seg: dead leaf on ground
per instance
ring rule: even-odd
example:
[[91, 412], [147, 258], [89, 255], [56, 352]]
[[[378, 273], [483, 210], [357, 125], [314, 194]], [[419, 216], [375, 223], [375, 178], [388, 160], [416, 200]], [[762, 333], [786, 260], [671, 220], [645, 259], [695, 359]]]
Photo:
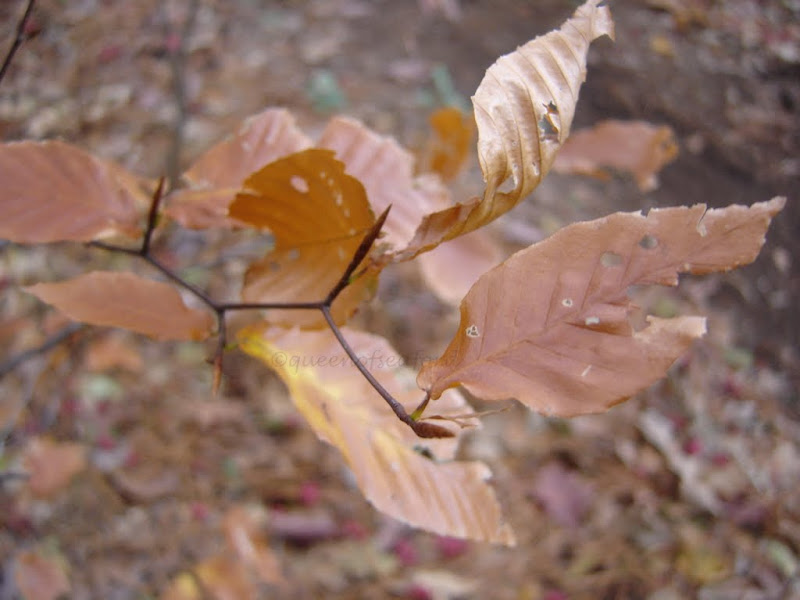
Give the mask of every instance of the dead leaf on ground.
[[193, 568], [191, 573], [187, 572], [182, 573], [175, 577], [161, 595], [160, 600], [205, 600], [210, 597], [216, 600], [241, 600], [259, 597], [256, 585], [250, 575], [246, 566], [237, 558], [225, 555], [218, 555], [202, 561]]
[[681, 272], [700, 274], [729, 269], [754, 261], [761, 247], [771, 219], [786, 203], [782, 197], [748, 207], [736, 206], [706, 211], [705, 205], [651, 210], [647, 217], [639, 213], [618, 213], [593, 221], [569, 225], [549, 238], [519, 252], [489, 272], [474, 285], [461, 304], [461, 321], [456, 335], [440, 359], [423, 364], [417, 381], [434, 399], [446, 389], [461, 384], [481, 399], [496, 400], [514, 397], [535, 410], [551, 415], [568, 416], [602, 411], [640, 391], [662, 377], [674, 361], [687, 349], [693, 339], [705, 333], [705, 320], [699, 317], [649, 318], [645, 328], [635, 331], [628, 320], [632, 306], [626, 292], [632, 285], [676, 285]]
[[119, 327], [147, 335], [158, 340], [204, 340], [211, 334], [215, 319], [209, 311], [190, 308], [185, 305], [178, 290], [172, 285], [143, 278], [128, 272], [109, 272], [93, 271], [66, 281], [51, 283], [39, 283], [23, 289], [75, 320], [95, 325]]
[[242, 563], [252, 570], [261, 583], [280, 583], [284, 581], [277, 558], [270, 548], [265, 533], [268, 520], [266, 512], [260, 506], [234, 506], [226, 514], [223, 521], [223, 529], [228, 547]]
[[[493, 491], [486, 481], [490, 474], [484, 463], [451, 461], [456, 444], [452, 439], [422, 440], [397, 419], [382, 399], [344, 354], [329, 331], [284, 330], [276, 328], [251, 328], [242, 332], [239, 339], [242, 349], [275, 369], [289, 388], [293, 401], [320, 438], [338, 448], [350, 466], [365, 497], [379, 510], [412, 525], [444, 535], [482, 540], [512, 545], [514, 541], [513, 533], [503, 520]], [[373, 374], [409, 411], [422, 399], [395, 351], [380, 337], [352, 330], [343, 330], [345, 337]], [[452, 415], [466, 413], [464, 400], [457, 394], [449, 393], [434, 407], [439, 414]], [[416, 450], [426, 446], [437, 460], [431, 459]]]
[[[264, 257], [250, 265], [245, 276], [242, 298], [245, 302], [313, 302], [323, 300], [341, 277], [366, 233], [375, 220], [369, 205], [364, 188], [358, 180], [345, 173], [345, 164], [335, 159], [331, 150], [310, 149], [276, 160], [250, 176], [230, 207], [230, 216], [253, 227], [269, 229], [275, 237], [275, 248]], [[348, 286], [333, 303], [332, 312], [337, 322], [343, 322], [374, 289], [377, 273], [371, 270]], [[272, 310], [265, 316], [270, 322], [291, 324], [306, 327], [322, 327], [325, 322], [319, 311], [292, 311]]]
[[37, 437], [30, 440], [23, 455], [23, 466], [29, 476], [25, 485], [36, 498], [50, 498], [67, 487], [75, 476], [86, 468], [87, 464], [86, 449], [81, 444], [68, 442], [57, 442], [45, 437]]
[[63, 558], [50, 552], [47, 556], [42, 550], [27, 550], [18, 553], [14, 564], [14, 582], [21, 596], [26, 600], [57, 600], [70, 595], [71, 588], [67, 574], [67, 566]]
[[228, 208], [248, 176], [279, 158], [311, 147], [313, 142], [297, 127], [294, 117], [285, 109], [271, 108], [248, 118], [239, 127], [236, 134], [209, 149], [182, 175], [190, 185], [187, 189], [179, 190], [169, 196], [164, 212], [185, 227], [196, 229], [215, 227], [234, 227], [243, 225], [228, 216]]
[[[417, 231], [404, 257], [408, 258], [447, 240], [479, 228], [510, 210], [536, 187], [549, 170], [559, 149], [569, 135], [580, 88], [586, 76], [586, 58], [590, 43], [602, 35], [613, 37], [613, 23], [608, 6], [600, 0], [587, 0], [560, 29], [536, 38], [513, 52], [498, 59], [488, 70], [472, 99], [478, 132], [478, 155], [486, 186], [483, 196], [427, 216]], [[514, 187], [508, 191], [501, 191], [501, 187], [511, 177]]]
[[144, 191], [145, 182], [112, 162], [99, 159], [74, 146], [58, 141], [35, 142], [24, 141], [0, 144], [0, 215], [0, 238], [19, 243], [46, 243], [62, 241], [88, 241], [119, 234], [135, 237], [141, 234], [140, 223], [144, 211], [151, 201], [149, 194]]
[[632, 173], [641, 191], [651, 191], [657, 187], [657, 173], [666, 165], [677, 157], [678, 149], [673, 130], [667, 126], [658, 126], [642, 121], [626, 121], [608, 120], [586, 129], [575, 132], [569, 137], [556, 158], [553, 168], [555, 172], [587, 175], [608, 180], [610, 170]]
[[534, 496], [542, 505], [545, 511], [555, 522], [567, 527], [575, 527], [579, 525], [590, 508], [594, 499], [595, 495], [591, 485], [584, 481], [579, 474], [569, 471], [557, 462], [552, 462], [539, 469], [535, 478], [532, 492]]

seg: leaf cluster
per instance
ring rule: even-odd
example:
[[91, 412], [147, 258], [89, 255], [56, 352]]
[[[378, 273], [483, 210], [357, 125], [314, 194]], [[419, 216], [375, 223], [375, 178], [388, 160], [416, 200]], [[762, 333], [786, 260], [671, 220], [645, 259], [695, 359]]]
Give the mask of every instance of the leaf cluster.
[[[433, 121], [448, 149], [433, 149], [428, 163], [436, 172], [415, 174], [414, 158], [396, 142], [348, 118], [334, 117], [316, 141], [306, 137], [287, 110], [271, 108], [245, 121], [230, 138], [211, 148], [183, 173], [183, 186], [165, 193], [163, 183], [146, 180], [68, 144], [56, 141], [8, 143], [0, 146], [0, 237], [18, 243], [84, 242], [102, 251], [123, 252], [143, 259], [162, 277], [158, 281], [127, 272], [91, 272], [66, 281], [35, 284], [25, 289], [73, 319], [92, 324], [126, 328], [162, 340], [202, 340], [217, 335], [216, 369], [219, 376], [228, 339], [226, 316], [235, 311], [258, 311], [258, 320], [235, 333], [238, 347], [272, 367], [288, 386], [295, 404], [319, 437], [342, 452], [366, 498], [387, 514], [440, 534], [513, 544], [514, 535], [502, 517], [485, 464], [454, 460], [458, 433], [478, 423], [457, 387], [490, 401], [512, 397], [547, 415], [569, 416], [602, 411], [654, 383], [706, 328], [703, 317], [648, 318], [642, 326], [634, 326], [628, 288], [645, 284], [677, 285], [679, 273], [710, 273], [750, 263], [758, 254], [771, 218], [783, 207], [784, 199], [707, 211], [703, 205], [613, 215], [568, 227], [512, 256], [480, 276], [460, 303], [460, 327], [442, 356], [423, 365], [415, 380], [386, 339], [344, 325], [357, 308], [374, 294], [381, 271], [389, 265], [411, 260], [443, 244], [458, 244], [521, 202], [551, 170], [590, 172], [603, 168], [631, 168], [643, 188], [654, 185], [653, 174], [675, 154], [668, 131], [642, 125], [606, 124], [559, 162], [555, 157], [567, 142], [592, 40], [613, 34], [613, 22], [605, 2], [587, 0], [561, 28], [533, 40], [490, 66], [473, 99], [479, 161], [486, 187], [477, 197], [456, 203], [444, 183], [464, 160], [470, 125], [446, 112]], [[173, 227], [197, 229], [252, 229], [274, 240], [271, 249], [248, 266], [237, 301], [218, 300], [179, 277], [153, 253], [153, 242]], [[627, 140], [643, 140], [607, 158], [608, 139]], [[425, 454], [415, 451], [419, 436], [429, 438]], [[288, 365], [285, 356], [304, 358]]]

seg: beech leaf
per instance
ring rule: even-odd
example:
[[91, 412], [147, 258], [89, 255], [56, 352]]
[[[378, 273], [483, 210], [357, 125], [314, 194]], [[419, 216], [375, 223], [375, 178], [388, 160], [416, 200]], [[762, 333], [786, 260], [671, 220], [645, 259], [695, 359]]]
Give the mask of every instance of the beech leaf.
[[[561, 28], [538, 37], [509, 54], [501, 57], [488, 69], [472, 99], [478, 132], [478, 155], [486, 186], [483, 197], [431, 214], [423, 221], [403, 258], [409, 258], [443, 241], [471, 231], [495, 219], [511, 209], [534, 189], [551, 168], [557, 152], [569, 135], [580, 87], [586, 77], [586, 58], [590, 43], [603, 34], [613, 38], [614, 28], [609, 9], [603, 0], [587, 0]], [[508, 191], [500, 191], [502, 184], [511, 177], [514, 187]]]
[[99, 159], [78, 148], [59, 141], [34, 142], [24, 141], [0, 145], [0, 237], [18, 243], [46, 243], [62, 241], [87, 241], [119, 234], [135, 237], [141, 233], [139, 225], [144, 209], [150, 204], [150, 196], [142, 189], [145, 182], [112, 162]]
[[285, 109], [271, 108], [248, 118], [239, 127], [235, 135], [217, 144], [204, 153], [183, 175], [190, 187], [170, 195], [165, 212], [184, 226], [196, 229], [215, 227], [230, 227], [241, 225], [227, 216], [228, 208], [245, 179], [252, 173], [279, 158], [312, 147], [312, 142], [297, 126], [293, 116]]
[[[456, 446], [455, 439], [420, 439], [398, 419], [343, 352], [330, 332], [254, 327], [239, 333], [241, 349], [273, 367], [289, 388], [294, 403], [320, 438], [338, 448], [353, 471], [356, 480], [365, 497], [379, 510], [414, 526], [444, 535], [509, 544], [514, 544], [513, 533], [503, 521], [492, 489], [486, 482], [490, 472], [484, 463], [452, 461]], [[400, 367], [402, 360], [384, 339], [367, 333], [344, 329], [343, 334], [367, 367], [389, 392], [410, 411], [421, 398], [408, 369]], [[437, 401], [435, 409], [446, 417], [470, 412], [460, 395], [451, 391]], [[414, 449], [423, 446], [432, 452], [433, 460]]]
[[87, 464], [86, 448], [77, 443], [63, 442], [57, 442], [45, 437], [37, 437], [30, 440], [24, 454], [23, 464], [28, 475], [27, 486], [33, 496], [40, 498], [52, 498], [69, 485], [74, 476], [86, 468]]
[[[230, 207], [230, 216], [252, 226], [271, 230], [275, 238], [274, 250], [248, 267], [241, 296], [245, 302], [311, 302], [323, 300], [341, 277], [366, 233], [374, 221], [364, 188], [358, 180], [345, 173], [343, 163], [335, 159], [332, 150], [308, 149], [273, 162], [250, 176]], [[343, 290], [332, 306], [332, 313], [337, 322], [343, 322], [355, 309], [358, 303], [373, 291], [377, 273], [372, 269]], [[305, 327], [321, 327], [326, 323], [318, 311], [269, 311], [268, 318], [271, 322], [293, 324]]]
[[457, 305], [481, 275], [501, 262], [502, 254], [500, 247], [486, 230], [480, 229], [460, 237], [450, 240], [419, 256], [416, 260], [419, 264], [421, 273], [429, 288], [443, 301], [450, 304]]
[[388, 206], [392, 207], [383, 230], [382, 242], [395, 252], [405, 249], [425, 215], [452, 206], [450, 194], [437, 176], [429, 174], [414, 177], [414, 157], [392, 138], [378, 135], [356, 120], [342, 117], [330, 119], [317, 145], [336, 151], [336, 157], [346, 165], [347, 172], [358, 179], [365, 187], [370, 204], [376, 214], [382, 213]]
[[475, 125], [473, 119], [456, 107], [443, 107], [430, 114], [429, 121], [432, 130], [432, 134], [425, 148], [422, 161], [425, 170], [437, 173], [446, 181], [455, 178], [462, 169], [469, 154], [469, 149], [474, 135]]
[[680, 271], [701, 274], [733, 268], [753, 261], [761, 248], [770, 220], [786, 203], [780, 197], [748, 207], [734, 206], [706, 211], [705, 205], [651, 210], [646, 217], [639, 213], [617, 213], [598, 220], [570, 225], [545, 240], [515, 254], [479, 279], [461, 303], [461, 326], [441, 358], [422, 365], [417, 383], [434, 398], [450, 387], [462, 385], [477, 396], [491, 401], [513, 396], [531, 408], [550, 415], [569, 416], [602, 411], [640, 391], [662, 377], [674, 361], [706, 330], [703, 317], [649, 318], [647, 326], [636, 332], [627, 319], [632, 306], [626, 294], [630, 286], [647, 284], [676, 285]]
[[93, 271], [66, 281], [51, 283], [39, 283], [23, 289], [50, 304], [72, 319], [95, 325], [119, 327], [147, 335], [158, 340], [202, 340], [209, 336], [215, 323], [211, 312], [186, 307], [177, 289], [169, 284], [142, 278], [132, 273]]
[[556, 172], [580, 174], [606, 179], [610, 170], [632, 173], [641, 191], [649, 191], [657, 188], [657, 173], [677, 156], [678, 148], [673, 130], [667, 126], [658, 126], [642, 121], [628, 121], [606, 120], [590, 128], [574, 132], [566, 142], [557, 156], [553, 168]]
[[68, 574], [69, 565], [61, 555], [49, 548], [40, 548], [20, 551], [16, 557], [13, 570], [13, 580], [22, 598], [26, 600], [57, 600], [61, 598], [69, 597], [71, 590]]

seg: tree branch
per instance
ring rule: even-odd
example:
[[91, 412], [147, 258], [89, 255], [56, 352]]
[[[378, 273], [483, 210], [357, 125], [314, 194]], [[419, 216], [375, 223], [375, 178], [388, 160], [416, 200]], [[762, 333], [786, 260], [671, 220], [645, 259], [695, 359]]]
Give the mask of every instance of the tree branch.
[[35, 0], [28, 0], [26, 8], [20, 20], [17, 25], [15, 37], [7, 53], [0, 69], [0, 82], [2, 81], [17, 51], [27, 37], [25, 30], [28, 21], [33, 11]]
[[40, 345], [22, 352], [14, 356], [9, 358], [0, 364], [0, 379], [14, 370], [28, 360], [38, 355], [46, 353], [68, 339], [86, 326], [81, 323], [74, 322], [67, 325], [57, 332], [50, 336]]

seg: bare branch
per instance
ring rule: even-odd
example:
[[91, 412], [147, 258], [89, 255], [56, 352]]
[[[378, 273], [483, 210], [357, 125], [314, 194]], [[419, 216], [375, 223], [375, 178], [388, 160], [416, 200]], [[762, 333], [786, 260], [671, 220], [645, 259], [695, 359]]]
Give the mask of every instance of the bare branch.
[[70, 323], [57, 332], [50, 336], [40, 345], [22, 352], [14, 356], [9, 358], [0, 364], [0, 379], [1, 379], [27, 361], [38, 355], [46, 353], [68, 339], [84, 327], [82, 323]]
[[17, 25], [16, 34], [11, 46], [8, 51], [0, 69], [0, 82], [2, 81], [17, 51], [27, 37], [25, 32], [26, 26], [34, 8], [35, 0], [28, 0], [26, 8], [20, 20]]

